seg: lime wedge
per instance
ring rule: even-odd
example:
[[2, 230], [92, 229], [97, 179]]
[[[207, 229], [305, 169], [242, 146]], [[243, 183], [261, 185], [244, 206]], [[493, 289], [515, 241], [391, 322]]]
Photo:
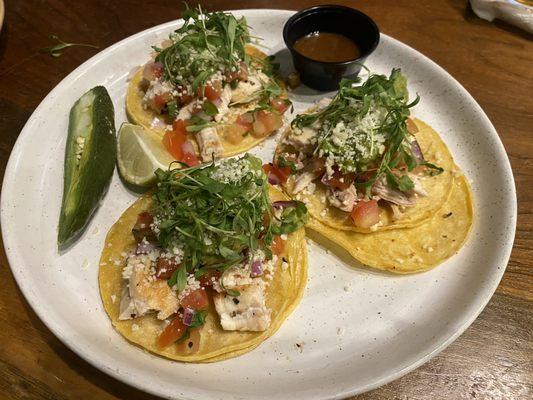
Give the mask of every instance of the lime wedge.
[[155, 133], [140, 126], [128, 123], [123, 123], [118, 133], [118, 139], [117, 158], [119, 171], [124, 180], [131, 184], [139, 186], [148, 186], [154, 183], [156, 178], [154, 172], [159, 168], [166, 170], [171, 162], [175, 161], [164, 147], [161, 137]]

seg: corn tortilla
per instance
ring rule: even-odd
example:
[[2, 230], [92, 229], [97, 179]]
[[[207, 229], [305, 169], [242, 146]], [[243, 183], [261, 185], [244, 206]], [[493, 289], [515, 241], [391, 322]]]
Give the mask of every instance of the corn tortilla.
[[[143, 108], [143, 102], [144, 92], [141, 86], [143, 71], [142, 66], [136, 73], [129, 84], [126, 97], [126, 110], [128, 117], [132, 122], [152, 131], [162, 137], [165, 133], [167, 123], [172, 123], [164, 120], [161, 115], [149, 109]], [[224, 150], [222, 157], [229, 157], [246, 151], [256, 146], [263, 141], [270, 135], [263, 137], [256, 137], [250, 134], [246, 135], [239, 143], [233, 143], [225, 137], [225, 126], [220, 124], [217, 128], [217, 132], [221, 140]], [[258, 101], [252, 101], [249, 103], [230, 107], [228, 112], [225, 117], [228, 124], [234, 123], [238, 117], [248, 111], [254, 110], [258, 105]], [[247, 45], [246, 50], [247, 54], [256, 58], [265, 58], [268, 56], [253, 46]], [[278, 82], [282, 89], [281, 98], [287, 98], [287, 94], [283, 81]], [[188, 137], [193, 143], [198, 154], [199, 150], [194, 134], [189, 134]], [[154, 120], [159, 122], [154, 124]]]
[[428, 220], [422, 224], [411, 228], [388, 230], [368, 234], [338, 230], [325, 225], [316, 219], [312, 218], [306, 227], [309, 236], [343, 258], [352, 257], [364, 265], [397, 274], [407, 274], [428, 270], [440, 264], [460, 250], [466, 240], [473, 224], [474, 212], [471, 190], [468, 181], [461, 172], [456, 172], [453, 182], [451, 194], [442, 207]]
[[[413, 227], [423, 223], [429, 219], [439, 210], [449, 197], [452, 188], [454, 163], [453, 158], [446, 145], [435, 130], [416, 118], [414, 122], [418, 130], [415, 135], [426, 160], [444, 169], [441, 174], [434, 176], [422, 176], [421, 184], [428, 194], [424, 197], [418, 197], [416, 205], [405, 208], [401, 219], [394, 220], [391, 208], [385, 204], [378, 203], [381, 224], [374, 229], [357, 227], [353, 223], [348, 213], [327, 205], [326, 197], [327, 187], [319, 182], [316, 185], [316, 190], [311, 194], [300, 193], [296, 195], [292, 192], [295, 180], [291, 177], [284, 186], [284, 190], [292, 197], [305, 202], [311, 216], [325, 225], [339, 230], [366, 233], [401, 228]], [[276, 151], [277, 156], [288, 149], [282, 140]], [[289, 135], [291, 131], [287, 131], [284, 136]]]
[[[125, 283], [122, 278], [122, 271], [125, 261], [121, 254], [131, 251], [136, 244], [131, 231], [140, 212], [149, 209], [152, 199], [146, 195], [138, 200], [124, 212], [107, 234], [99, 268], [99, 282], [100, 292], [104, 307], [115, 329], [130, 342], [153, 353], [170, 359], [188, 362], [211, 362], [227, 359], [250, 351], [276, 332], [283, 322], [298, 304], [303, 294], [307, 279], [307, 252], [304, 228], [289, 234], [285, 246], [284, 256], [288, 262], [288, 269], [281, 268], [281, 256], [275, 268], [274, 278], [266, 290], [266, 303], [271, 312], [271, 325], [265, 332], [243, 332], [223, 330], [211, 299], [205, 324], [201, 330], [200, 341], [197, 353], [190, 354], [188, 348], [182, 343], [176, 343], [164, 349], [158, 348], [157, 341], [163, 323], [153, 313], [130, 320], [119, 320], [120, 294]], [[271, 187], [270, 196], [273, 201], [287, 199], [282, 193]]]

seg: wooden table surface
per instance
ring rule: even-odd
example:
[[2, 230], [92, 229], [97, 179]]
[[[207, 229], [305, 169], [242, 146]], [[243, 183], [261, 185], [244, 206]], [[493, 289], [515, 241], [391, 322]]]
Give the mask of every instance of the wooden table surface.
[[[518, 223], [515, 244], [507, 270], [493, 298], [479, 317], [457, 341], [428, 363], [393, 383], [357, 397], [361, 399], [433, 399], [437, 398], [524, 399], [533, 397], [533, 164], [533, 43], [531, 35], [503, 23], [489, 23], [475, 17], [466, 0], [378, 0], [342, 2], [360, 9], [374, 19], [382, 31], [419, 50], [450, 72], [478, 101], [495, 126], [507, 150], [514, 172], [518, 193]], [[99, 51], [91, 48], [71, 48], [58, 58], [38, 53], [38, 49], [51, 44], [48, 35], [55, 34], [66, 41], [96, 44], [102, 49], [139, 31], [179, 17], [181, 2], [157, 0], [144, 1], [68, 0], [7, 0], [5, 19], [0, 38], [0, 173], [3, 178], [8, 157], [20, 131], [31, 114], [48, 92], [76, 67]], [[109, 377], [84, 361], [54, 337], [27, 304], [13, 279], [3, 247], [0, 256], [0, 398], [109, 399], [149, 399], [154, 398]], [[201, 2], [205, 9], [272, 8], [303, 8], [319, 1], [259, 0], [216, 0]]]

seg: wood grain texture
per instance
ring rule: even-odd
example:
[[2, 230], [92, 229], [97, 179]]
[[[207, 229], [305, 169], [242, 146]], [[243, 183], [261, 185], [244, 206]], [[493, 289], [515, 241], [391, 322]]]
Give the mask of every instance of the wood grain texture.
[[[424, 53], [451, 73], [479, 102], [497, 129], [509, 155], [514, 172], [518, 191], [518, 225], [515, 244], [507, 270], [497, 292], [479, 318], [455, 343], [427, 364], [391, 384], [357, 397], [364, 400], [387, 399], [525, 399], [533, 397], [533, 167], [533, 37], [504, 23], [489, 23], [476, 18], [465, 0], [377, 0], [372, 1], [336, 1], [361, 9], [377, 22], [381, 30]], [[10, 152], [24, 123], [47, 93], [71, 71], [99, 51], [88, 48], [72, 48], [56, 59], [36, 52], [39, 48], [49, 45], [48, 35], [53, 33], [67, 41], [98, 44], [102, 49], [141, 30], [177, 18], [179, 2], [158, 0], [142, 1], [127, 0], [119, 1], [97, 0], [76, 1], [62, 0], [7, 0], [4, 26], [0, 34], [0, 172], [2, 179]], [[65, 347], [43, 324], [25, 302], [13, 279], [2, 247], [0, 254], [0, 325], [0, 398], [27, 399], [148, 399], [152, 397], [117, 381], [94, 368]], [[272, 8], [299, 8], [331, 1], [277, 0], [245, 1], [241, 0], [202, 1], [205, 9]]]

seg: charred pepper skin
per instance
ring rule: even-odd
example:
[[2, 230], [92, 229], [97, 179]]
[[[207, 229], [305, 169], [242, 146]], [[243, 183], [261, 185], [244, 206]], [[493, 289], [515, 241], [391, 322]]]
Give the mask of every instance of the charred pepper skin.
[[112, 177], [116, 161], [116, 134], [113, 103], [105, 87], [101, 86], [96, 86], [84, 94], [73, 106], [70, 112], [68, 134], [65, 152], [64, 173], [64, 191], [58, 229], [58, 248], [63, 248], [80, 236], [107, 190]]

